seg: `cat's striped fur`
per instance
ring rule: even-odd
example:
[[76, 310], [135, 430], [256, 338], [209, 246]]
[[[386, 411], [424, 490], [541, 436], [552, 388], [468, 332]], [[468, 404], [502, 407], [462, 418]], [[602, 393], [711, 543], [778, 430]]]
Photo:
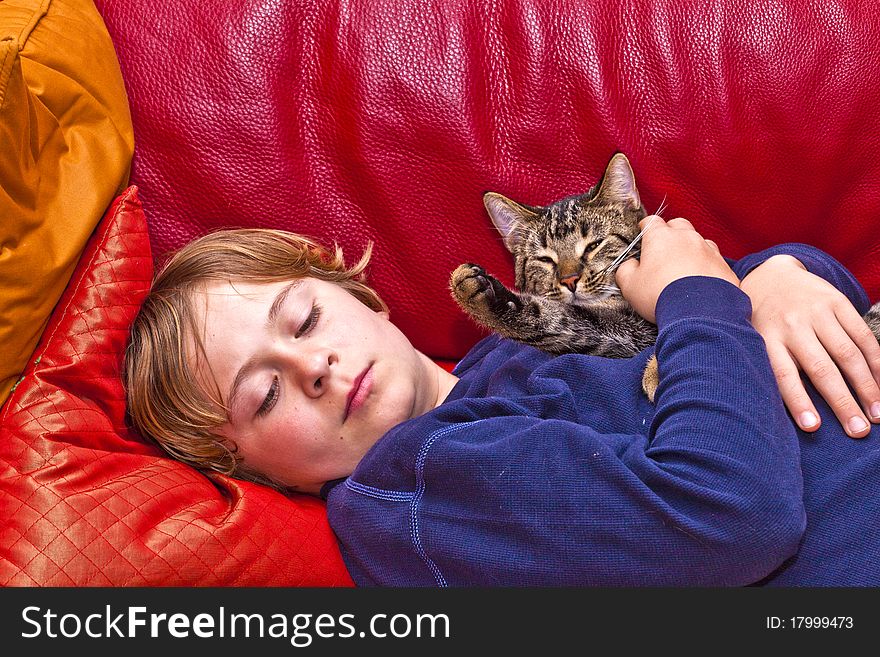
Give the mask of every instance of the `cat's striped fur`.
[[[654, 343], [657, 335], [656, 327], [637, 315], [620, 294], [613, 277], [617, 266], [625, 258], [638, 256], [639, 221], [646, 216], [636, 187], [633, 173], [627, 158], [618, 152], [611, 159], [599, 184], [585, 194], [561, 199], [544, 207], [522, 205], [498, 194], [488, 193], [483, 197], [486, 209], [514, 257], [515, 284], [518, 291], [510, 290], [476, 264], [463, 264], [451, 276], [450, 286], [454, 299], [476, 322], [507, 337], [555, 354], [580, 353], [617, 358], [633, 356]], [[658, 379], [656, 357], [651, 357], [643, 379], [643, 389], [652, 402]], [[875, 335], [880, 337], [880, 306], [879, 302], [864, 316]]]

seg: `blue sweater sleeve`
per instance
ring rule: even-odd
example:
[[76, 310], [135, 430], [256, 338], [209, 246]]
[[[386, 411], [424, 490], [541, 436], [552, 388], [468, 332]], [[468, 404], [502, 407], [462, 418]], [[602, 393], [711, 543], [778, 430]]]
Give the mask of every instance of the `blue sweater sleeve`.
[[746, 256], [737, 261], [727, 260], [738, 278], [743, 279], [754, 269], [772, 256], [783, 254], [792, 256], [799, 260], [809, 272], [821, 277], [842, 292], [851, 302], [860, 314], [864, 314], [870, 306], [870, 301], [863, 287], [847, 269], [833, 257], [817, 248], [806, 244], [796, 243], [788, 243], [769, 248], [760, 252]]

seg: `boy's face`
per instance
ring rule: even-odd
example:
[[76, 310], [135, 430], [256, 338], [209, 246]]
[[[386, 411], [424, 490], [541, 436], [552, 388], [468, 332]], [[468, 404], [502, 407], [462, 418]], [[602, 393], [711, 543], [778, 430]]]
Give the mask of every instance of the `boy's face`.
[[215, 379], [231, 419], [220, 431], [236, 443], [247, 467], [306, 492], [317, 493], [325, 482], [349, 475], [368, 449], [392, 426], [430, 410], [437, 402], [437, 378], [430, 363], [389, 320], [387, 314], [371, 310], [344, 289], [332, 283], [310, 278], [275, 283], [211, 282], [195, 297], [207, 364], [197, 374], [203, 386]]

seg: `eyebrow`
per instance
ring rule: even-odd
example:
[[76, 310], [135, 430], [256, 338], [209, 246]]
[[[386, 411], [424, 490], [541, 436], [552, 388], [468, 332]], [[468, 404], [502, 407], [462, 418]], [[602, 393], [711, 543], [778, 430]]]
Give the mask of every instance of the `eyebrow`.
[[[227, 397], [228, 401], [227, 405], [230, 410], [234, 408], [237, 396], [243, 383], [258, 364], [261, 359], [258, 355], [252, 355], [238, 371], [231, 385], [229, 393]], [[280, 290], [273, 300], [267, 315], [266, 328], [271, 329], [275, 326], [279, 314], [290, 292], [301, 284], [301, 278], [293, 281]]]

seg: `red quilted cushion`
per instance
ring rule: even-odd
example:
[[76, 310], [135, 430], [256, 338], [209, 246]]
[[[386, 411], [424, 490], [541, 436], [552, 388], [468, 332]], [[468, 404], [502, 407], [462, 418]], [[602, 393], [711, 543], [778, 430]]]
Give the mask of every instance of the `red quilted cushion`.
[[268, 489], [220, 477], [210, 479], [166, 457], [127, 428], [120, 366], [129, 326], [150, 283], [152, 264], [145, 218], [134, 186], [115, 201], [89, 242], [67, 289], [57, 306], [32, 361], [0, 414], [0, 585], [149, 585], [239, 585], [337, 586], [351, 584], [319, 500], [304, 496], [288, 499]]

